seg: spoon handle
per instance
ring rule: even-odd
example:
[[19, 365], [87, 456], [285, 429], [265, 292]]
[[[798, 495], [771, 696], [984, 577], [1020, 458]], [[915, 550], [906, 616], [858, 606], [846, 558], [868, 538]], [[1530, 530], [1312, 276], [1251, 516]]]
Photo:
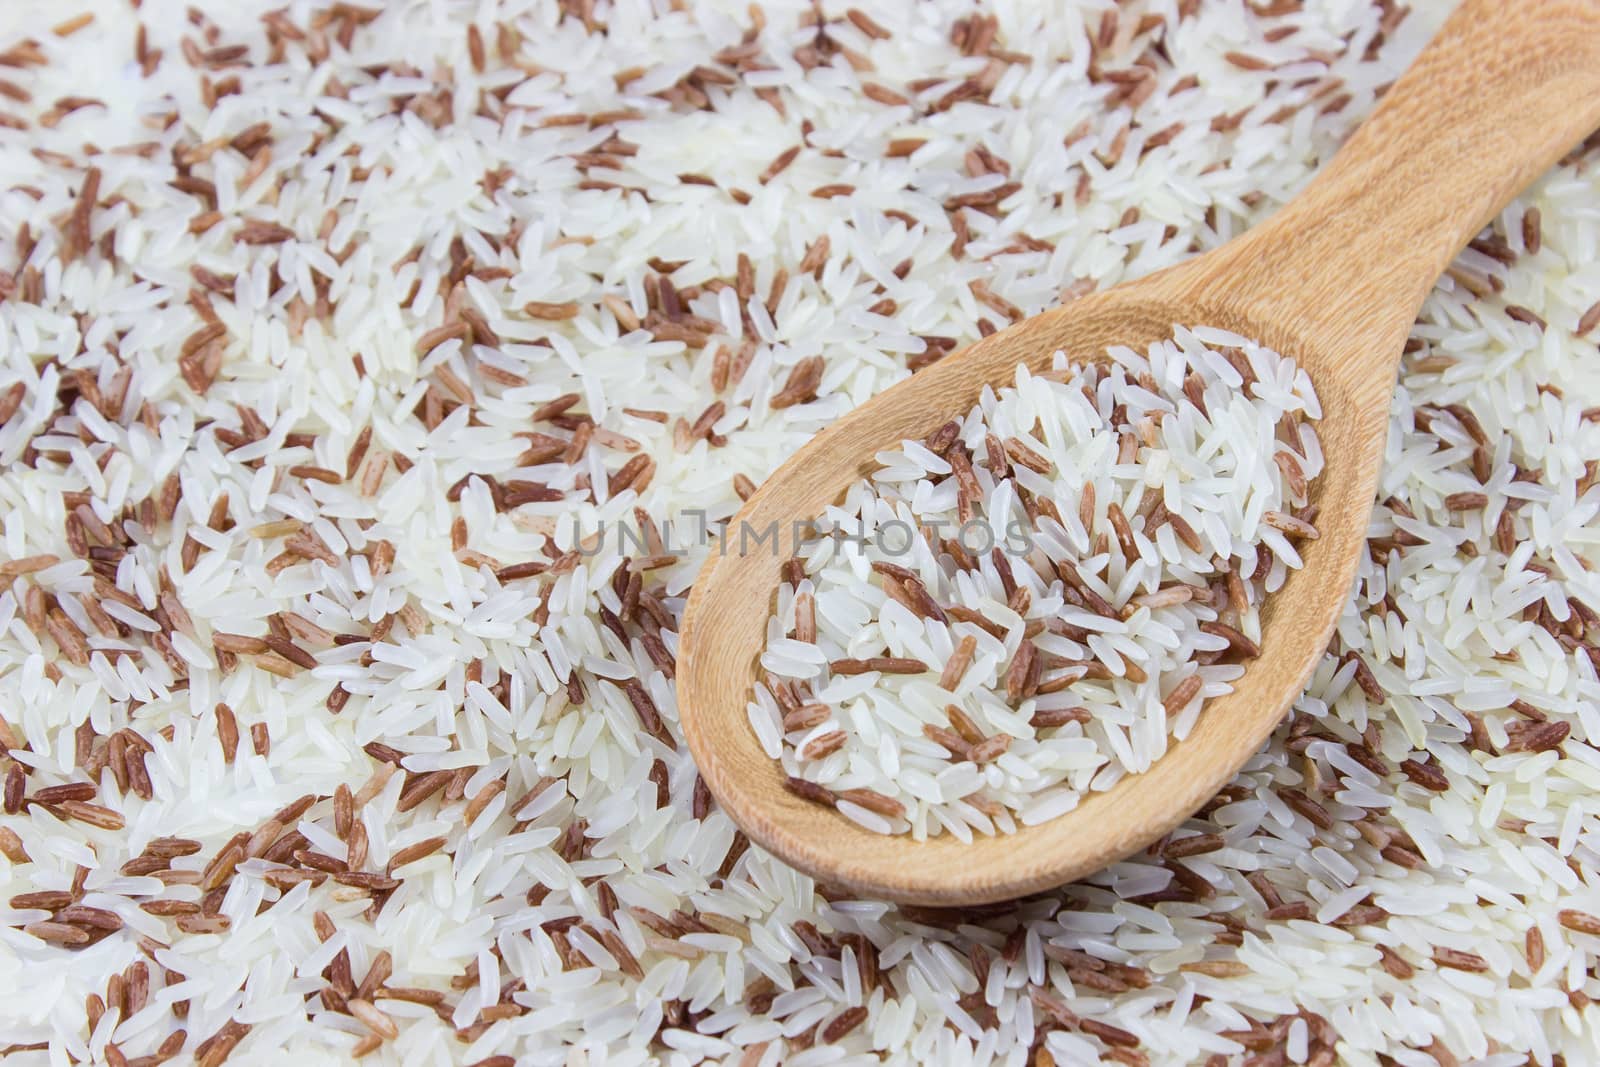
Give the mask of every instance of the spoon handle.
[[1387, 369], [1429, 290], [1454, 257], [1510, 200], [1600, 124], [1600, 0], [1466, 0], [1366, 121], [1308, 187], [1278, 214], [1231, 245], [1200, 284], [1223, 290], [1250, 311], [1283, 314], [1287, 302], [1306, 333], [1332, 331], [1348, 338], [1350, 362]]

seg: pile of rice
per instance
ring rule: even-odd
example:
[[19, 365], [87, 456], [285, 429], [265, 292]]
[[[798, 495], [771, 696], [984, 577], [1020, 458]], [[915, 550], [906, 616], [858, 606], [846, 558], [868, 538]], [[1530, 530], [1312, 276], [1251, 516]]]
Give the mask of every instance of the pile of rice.
[[[754, 850], [709, 800], [677, 731], [672, 678], [676, 620], [705, 548], [663, 527], [697, 508], [721, 520], [779, 460], [852, 404], [1013, 318], [1213, 248], [1274, 210], [1329, 156], [1445, 16], [1444, 4], [1239, 2], [873, 5], [870, 14], [793, 0], [664, 11], [626, 2], [100, 3], [83, 19], [69, 1], [0, 6], [0, 675], [5, 690], [0, 825], [0, 1048], [9, 1063], [342, 1060], [415, 1064], [842, 1063], [1588, 1063], [1600, 1032], [1600, 688], [1596, 679], [1600, 364], [1590, 333], [1600, 321], [1600, 157], [1582, 149], [1494, 221], [1439, 284], [1415, 329], [1397, 391], [1368, 557], [1330, 653], [1268, 750], [1172, 838], [1081, 883], [1013, 905], [936, 914], [832, 893]], [[584, 537], [628, 520], [647, 544]]]
[[1064, 352], [1038, 377], [1018, 366], [1012, 386], [987, 390], [964, 418], [876, 457], [881, 466], [820, 516], [815, 534], [779, 591], [748, 716], [766, 752], [782, 762], [790, 789], [878, 833], [953, 834], [963, 840], [1047, 821], [1074, 809], [1082, 796], [1144, 771], [1197, 722], [1207, 699], [1229, 692], [1261, 647], [1260, 605], [1301, 562], [1294, 543], [1317, 536], [1308, 485], [1322, 470], [1322, 454], [1310, 419], [1321, 415], [1312, 384], [1291, 360], [1227, 330], [1181, 327], [1143, 353], [1113, 345], [1108, 363], [1069, 363]]

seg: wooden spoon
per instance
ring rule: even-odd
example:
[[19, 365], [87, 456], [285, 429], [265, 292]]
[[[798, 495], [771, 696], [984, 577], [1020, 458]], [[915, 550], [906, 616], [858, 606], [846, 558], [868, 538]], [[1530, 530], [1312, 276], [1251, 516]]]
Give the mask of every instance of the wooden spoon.
[[[1212, 253], [1015, 324], [913, 375], [838, 420], [782, 465], [743, 507], [730, 529], [777, 530], [778, 545], [729, 542], [703, 569], [688, 600], [677, 664], [678, 715], [709, 790], [753, 842], [828, 885], [872, 896], [928, 905], [960, 905], [1017, 897], [1088, 874], [1159, 839], [1212, 797], [1261, 747], [1327, 650], [1332, 630], [1349, 596], [1366, 534], [1384, 450], [1392, 390], [1407, 333], [1432, 285], [1456, 254], [1509, 200], [1600, 123], [1600, 0], [1467, 0], [1337, 155], [1299, 196], [1262, 225]], [[1324, 406], [1319, 432], [1327, 464], [1312, 492], [1321, 536], [1303, 548], [1304, 564], [1264, 606], [1262, 652], [1230, 695], [1210, 700], [1195, 729], [1142, 775], [1132, 776], [1053, 821], [965, 844], [946, 834], [928, 841], [878, 835], [785, 790], [780, 765], [765, 755], [745, 717], [783, 562], [794, 553], [794, 521], [815, 517], [873, 468], [872, 457], [970, 410], [985, 386], [1009, 385], [1019, 362], [1038, 372], [1058, 349], [1077, 359], [1101, 359], [1109, 344], [1143, 347], [1170, 335], [1174, 324], [1216, 326], [1249, 336], [1293, 358], [1308, 371]]]

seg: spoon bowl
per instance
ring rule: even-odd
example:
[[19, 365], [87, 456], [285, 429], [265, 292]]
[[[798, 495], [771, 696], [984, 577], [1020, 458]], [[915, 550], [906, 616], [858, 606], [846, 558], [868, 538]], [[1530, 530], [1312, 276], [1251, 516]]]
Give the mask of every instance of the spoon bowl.
[[[913, 375], [833, 423], [781, 466], [741, 508], [726, 544], [707, 563], [690, 594], [678, 652], [678, 708], [685, 737], [712, 794], [755, 843], [827, 884], [866, 895], [937, 907], [1016, 898], [1084, 876], [1163, 837], [1215, 794], [1263, 745], [1324, 655], [1359, 565], [1383, 458], [1392, 388], [1407, 333], [1432, 283], [1462, 246], [1522, 188], [1600, 122], [1600, 2], [1551, 0], [1510, 6], [1498, 0], [1468, 0], [1340, 153], [1302, 194], [1261, 226], [1205, 256], [1021, 321]], [[1112, 344], [1141, 349], [1172, 334], [1173, 325], [1217, 327], [1247, 336], [1298, 362], [1314, 383], [1324, 412], [1317, 426], [1326, 466], [1310, 489], [1320, 536], [1300, 546], [1304, 563], [1263, 606], [1261, 652], [1229, 694], [1208, 700], [1195, 728], [1144, 772], [1084, 798], [1075, 810], [1042, 824], [964, 843], [947, 834], [924, 841], [880, 835], [786, 791], [781, 766], [765, 754], [746, 717], [784, 560], [795, 554], [798, 522], [815, 517], [874, 468], [874, 454], [923, 437], [975, 405], [984, 387], [1011, 384], [1019, 363], [1039, 373], [1059, 350], [1076, 360], [1101, 359]]]
[[[1328, 644], [1364, 542], [1385, 423], [1385, 408], [1352, 387], [1386, 398], [1388, 384], [1374, 376], [1342, 389], [1335, 379], [1324, 384], [1313, 348], [1267, 323], [1217, 307], [1198, 320], [1251, 337], [1300, 359], [1318, 385], [1324, 415], [1318, 427], [1327, 466], [1312, 486], [1311, 501], [1319, 506], [1319, 540], [1302, 545], [1305, 566], [1264, 603], [1262, 654], [1228, 695], [1209, 700], [1195, 728], [1142, 775], [1125, 778], [1109, 791], [1088, 795], [1076, 810], [1046, 823], [964, 844], [947, 834], [922, 842], [878, 835], [783, 789], [783, 772], [759, 745], [745, 715], [782, 566], [795, 549], [789, 521], [818, 514], [872, 469], [874, 453], [932, 433], [953, 414], [971, 407], [985, 386], [1008, 383], [1020, 361], [1034, 371], [1046, 370], [1055, 351], [1100, 355], [1113, 343], [1138, 348], [1171, 335], [1173, 324], [1197, 309], [1166, 300], [1158, 286], [1136, 282], [1027, 320], [911, 377], [839, 420], [788, 461], [750, 500], [735, 522], [757, 532], [777, 523], [781, 544], [738, 555], [735, 539], [694, 589], [679, 676], [695, 695], [680, 713], [694, 754], [712, 792], [753, 839], [798, 868], [855, 891], [929, 905], [983, 902], [1023, 895], [1082, 876], [1168, 832], [1208, 799], [1267, 738]], [[818, 462], [835, 453], [863, 458], [857, 464]]]

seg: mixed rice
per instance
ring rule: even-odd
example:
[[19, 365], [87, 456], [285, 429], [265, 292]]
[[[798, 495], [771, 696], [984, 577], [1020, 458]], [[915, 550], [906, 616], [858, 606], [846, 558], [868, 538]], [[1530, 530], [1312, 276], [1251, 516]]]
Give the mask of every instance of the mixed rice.
[[847, 408], [1010, 320], [1213, 248], [1273, 211], [1325, 161], [1446, 15], [1447, 3], [1184, 0], [880, 4], [440, 0], [412, 3], [69, 1], [0, 5], [0, 779], [0, 1048], [9, 1063], [281, 1062], [790, 1064], [1587, 1064], [1600, 1040], [1600, 684], [1596, 684], [1600, 362], [1600, 145], [1581, 148], [1493, 221], [1434, 290], [1406, 349], [1363, 570], [1327, 656], [1268, 749], [1179, 832], [1090, 879], [1016, 904], [937, 913], [848, 898], [761, 855], [711, 802], [682, 743], [672, 694], [677, 618], [706, 547], [680, 531], [721, 521], [781, 459]]
[[1107, 363], [1071, 363], [1059, 352], [1045, 375], [1018, 368], [1012, 385], [989, 390], [965, 416], [875, 458], [881, 466], [820, 517], [805, 549], [786, 568], [747, 716], [766, 752], [782, 762], [789, 788], [877, 833], [953, 834], [963, 840], [1045, 822], [1074, 810], [1082, 797], [1144, 771], [1192, 730], [1209, 698], [1228, 693], [1260, 650], [1262, 601], [1302, 562], [1296, 545], [1318, 536], [1309, 490], [1323, 463], [1312, 420], [1321, 413], [1311, 383], [1292, 361], [1243, 337], [1211, 327], [1180, 328], [1143, 354], [1115, 345]]

